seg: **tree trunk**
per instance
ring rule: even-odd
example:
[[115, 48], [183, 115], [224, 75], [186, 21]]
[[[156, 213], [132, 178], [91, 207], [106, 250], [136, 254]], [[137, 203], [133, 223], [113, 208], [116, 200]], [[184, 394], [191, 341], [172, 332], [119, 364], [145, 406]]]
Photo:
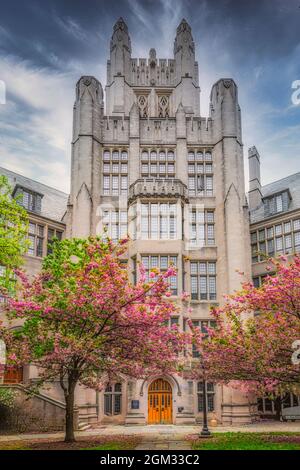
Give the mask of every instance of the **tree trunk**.
[[276, 415], [276, 420], [280, 421], [281, 417], [281, 411], [282, 413], [281, 406], [281, 397], [279, 396], [277, 397], [276, 397], [274, 402]]
[[75, 381], [69, 379], [69, 384], [68, 389], [65, 393], [66, 411], [65, 437], [65, 442], [74, 442], [75, 440], [74, 429], [74, 399], [76, 383]]

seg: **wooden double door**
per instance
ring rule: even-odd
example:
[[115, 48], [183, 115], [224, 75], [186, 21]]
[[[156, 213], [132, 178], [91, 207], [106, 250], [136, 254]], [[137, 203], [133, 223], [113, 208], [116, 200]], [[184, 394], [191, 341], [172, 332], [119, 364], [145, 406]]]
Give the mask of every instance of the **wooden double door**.
[[158, 379], [151, 383], [148, 392], [148, 424], [168, 424], [172, 423], [172, 388], [169, 382], [162, 379]]

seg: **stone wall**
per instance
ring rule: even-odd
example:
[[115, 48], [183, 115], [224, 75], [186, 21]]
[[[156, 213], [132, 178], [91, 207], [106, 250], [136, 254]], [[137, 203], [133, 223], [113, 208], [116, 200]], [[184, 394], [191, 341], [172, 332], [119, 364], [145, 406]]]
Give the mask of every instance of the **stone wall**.
[[[65, 405], [61, 402], [43, 394], [36, 393], [32, 395], [28, 395], [26, 388], [21, 385], [1, 385], [1, 388], [10, 389], [15, 395], [13, 407], [5, 410], [2, 406], [0, 425], [0, 433], [8, 430], [12, 430], [16, 432], [41, 431], [46, 431], [63, 430], [65, 425]], [[75, 429], [78, 429], [78, 410], [75, 410]]]

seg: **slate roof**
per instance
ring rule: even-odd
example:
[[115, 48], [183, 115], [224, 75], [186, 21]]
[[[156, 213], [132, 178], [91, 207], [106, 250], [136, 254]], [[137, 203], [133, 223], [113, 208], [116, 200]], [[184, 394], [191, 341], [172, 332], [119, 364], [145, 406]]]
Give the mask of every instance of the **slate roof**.
[[43, 195], [40, 215], [50, 219], [54, 221], [60, 222], [67, 208], [67, 204], [68, 194], [41, 183], [34, 180], [13, 172], [2, 167], [0, 167], [0, 174], [1, 174], [7, 177], [9, 182], [13, 189], [18, 185], [24, 188]]
[[[288, 211], [287, 212], [293, 211], [300, 208], [300, 172], [298, 172], [289, 176], [276, 181], [266, 185], [262, 187], [262, 194], [263, 198], [271, 196], [279, 193], [285, 190], [289, 190], [291, 198]], [[260, 207], [250, 212], [250, 219], [251, 223], [259, 222], [266, 218], [264, 212], [264, 207], [263, 202]]]

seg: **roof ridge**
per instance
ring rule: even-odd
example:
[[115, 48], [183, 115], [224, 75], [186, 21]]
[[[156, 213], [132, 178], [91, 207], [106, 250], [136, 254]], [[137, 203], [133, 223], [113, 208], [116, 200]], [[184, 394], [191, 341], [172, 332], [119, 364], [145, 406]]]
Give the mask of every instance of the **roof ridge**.
[[271, 182], [264, 185], [262, 185], [262, 189], [267, 187], [268, 186], [275, 184], [281, 181], [283, 181], [292, 177], [298, 175], [300, 176], [300, 172], [297, 172], [292, 174], [279, 179]]
[[2, 169], [3, 170], [11, 173], [22, 178], [26, 178], [36, 183], [46, 187], [50, 189], [54, 190], [68, 197], [69, 195], [69, 194], [54, 187], [41, 182], [29, 177], [19, 173], [17, 173], [4, 167], [0, 166], [0, 174]]

